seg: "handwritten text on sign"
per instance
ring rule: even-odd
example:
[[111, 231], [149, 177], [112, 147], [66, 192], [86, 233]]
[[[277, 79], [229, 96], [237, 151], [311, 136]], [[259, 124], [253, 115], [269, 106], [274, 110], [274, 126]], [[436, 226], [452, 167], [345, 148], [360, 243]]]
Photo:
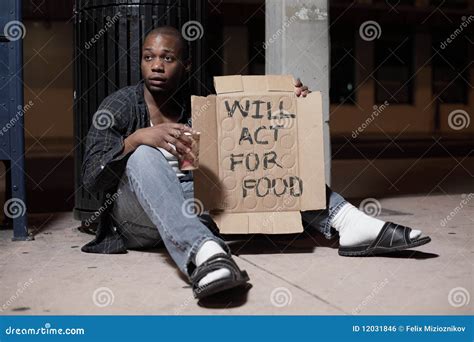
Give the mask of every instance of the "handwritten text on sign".
[[[263, 138], [262, 132], [272, 131], [271, 138], [278, 147], [279, 135], [279, 131], [294, 126], [290, 124], [279, 124], [282, 122], [287, 123], [296, 120], [296, 114], [287, 112], [283, 108], [283, 101], [280, 101], [278, 111], [271, 107], [273, 103], [259, 100], [247, 100], [225, 100], [224, 102], [228, 117], [233, 118], [235, 113], [238, 112], [245, 118], [253, 118], [259, 122], [264, 119], [269, 121], [268, 125], [261, 125], [252, 130], [244, 126], [241, 131], [239, 141], [240, 146], [245, 144], [256, 145], [268, 145], [270, 140]], [[270, 195], [274, 195], [280, 197], [286, 194], [295, 197], [301, 196], [303, 192], [303, 182], [298, 176], [289, 176], [277, 178], [265, 176], [257, 179], [245, 179], [242, 183], [242, 194], [245, 199], [252, 192], [258, 197], [264, 197]], [[266, 170], [274, 167], [283, 168], [278, 161], [278, 156], [276, 151], [268, 151], [260, 155], [257, 153], [231, 153], [230, 160], [229, 170], [234, 171], [244, 168], [248, 171], [252, 172], [261, 169]]]

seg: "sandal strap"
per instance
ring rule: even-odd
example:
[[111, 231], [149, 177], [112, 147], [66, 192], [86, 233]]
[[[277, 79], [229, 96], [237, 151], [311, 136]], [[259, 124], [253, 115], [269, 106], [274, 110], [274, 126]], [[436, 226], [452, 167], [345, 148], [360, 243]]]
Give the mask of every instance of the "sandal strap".
[[197, 283], [204, 277], [211, 272], [220, 269], [224, 268], [229, 269], [233, 278], [237, 278], [241, 271], [235, 262], [230, 255], [221, 253], [212, 256], [207, 260], [195, 269], [190, 278], [193, 283]]
[[409, 236], [412, 229], [408, 227], [396, 224], [392, 222], [386, 222], [383, 226], [377, 237], [373, 242], [369, 248], [374, 248], [380, 245], [384, 247], [392, 247], [396, 246], [407, 245], [412, 242]]

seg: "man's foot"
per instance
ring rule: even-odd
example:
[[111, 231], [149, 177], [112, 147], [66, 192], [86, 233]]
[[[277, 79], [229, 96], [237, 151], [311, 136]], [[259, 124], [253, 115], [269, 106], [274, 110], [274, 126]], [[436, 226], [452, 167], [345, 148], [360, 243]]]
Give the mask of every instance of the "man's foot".
[[209, 241], [204, 243], [198, 252], [195, 259], [196, 268], [191, 276], [191, 280], [193, 284], [193, 292], [195, 297], [199, 299], [212, 295], [216, 293], [246, 284], [249, 278], [245, 271], [241, 271], [230, 255], [225, 252], [220, 245], [213, 241]]
[[[206, 241], [201, 247], [197, 253], [195, 259], [195, 263], [197, 267], [198, 267], [213, 256], [217, 254], [227, 254], [224, 250], [219, 244], [214, 241]], [[215, 281], [222, 278], [229, 277], [230, 273], [229, 269], [222, 268], [217, 270], [216, 270], [209, 273], [199, 281], [198, 286], [201, 287], [206, 285], [211, 282]]]
[[[368, 215], [351, 204], [347, 202], [337, 213], [332, 220], [331, 224], [339, 233], [340, 238], [339, 242], [340, 246], [348, 247], [369, 244], [376, 239], [386, 222]], [[411, 230], [408, 237], [413, 240], [419, 238], [422, 233], [420, 230]]]
[[423, 245], [431, 241], [430, 237], [426, 236], [421, 238], [411, 239], [410, 236], [412, 229], [407, 227], [390, 222], [385, 222], [377, 237], [370, 243], [351, 246], [340, 246], [338, 252], [340, 256], [362, 257], [375, 255], [405, 250], [411, 248]]

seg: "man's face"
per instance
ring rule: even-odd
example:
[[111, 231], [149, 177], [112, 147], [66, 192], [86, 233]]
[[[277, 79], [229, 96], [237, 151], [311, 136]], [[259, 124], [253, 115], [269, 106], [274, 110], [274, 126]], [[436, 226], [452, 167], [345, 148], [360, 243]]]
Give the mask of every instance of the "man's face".
[[185, 67], [181, 59], [182, 53], [182, 47], [179, 40], [175, 37], [171, 35], [162, 34], [152, 35], [147, 37], [143, 45], [141, 67], [142, 75], [145, 81], [145, 85], [152, 94], [167, 93], [171, 93], [176, 91], [180, 85], [183, 73], [185, 72]]

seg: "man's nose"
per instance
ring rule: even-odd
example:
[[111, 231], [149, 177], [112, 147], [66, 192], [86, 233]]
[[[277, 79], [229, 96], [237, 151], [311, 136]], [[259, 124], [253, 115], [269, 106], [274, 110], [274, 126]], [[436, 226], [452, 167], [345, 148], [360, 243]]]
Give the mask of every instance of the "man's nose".
[[162, 61], [158, 59], [155, 63], [153, 63], [152, 67], [152, 71], [157, 72], [164, 72], [164, 65], [163, 61]]

